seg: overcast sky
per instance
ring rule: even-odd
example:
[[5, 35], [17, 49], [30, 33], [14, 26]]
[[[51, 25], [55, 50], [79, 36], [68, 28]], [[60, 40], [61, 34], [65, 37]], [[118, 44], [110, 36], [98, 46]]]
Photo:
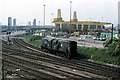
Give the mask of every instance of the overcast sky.
[[[0, 24], [6, 24], [7, 26], [7, 20], [9, 16], [10, 16], [17, 19], [17, 24], [22, 24], [22, 22], [25, 26], [28, 22], [29, 21], [33, 21], [34, 18], [37, 19], [37, 25], [39, 20], [41, 23], [42, 26], [43, 24], [43, 14], [44, 9], [43, 6], [45, 3], [46, 7], [46, 24], [49, 25], [51, 24], [52, 14], [53, 12], [53, 16], [54, 18], [57, 17], [57, 10], [60, 9], [61, 9], [62, 14], [62, 18], [67, 21], [69, 20], [70, 4], [70, 0], [0, 0]], [[107, 22], [111, 22], [115, 24], [119, 23], [118, 22], [118, 18], [117, 20], [118, 14], [118, 1], [120, 0], [72, 0], [72, 17], [75, 10], [77, 13], [77, 17], [79, 21], [102, 21], [102, 17], [103, 17], [103, 21]], [[90, 18], [91, 16], [91, 20]]]

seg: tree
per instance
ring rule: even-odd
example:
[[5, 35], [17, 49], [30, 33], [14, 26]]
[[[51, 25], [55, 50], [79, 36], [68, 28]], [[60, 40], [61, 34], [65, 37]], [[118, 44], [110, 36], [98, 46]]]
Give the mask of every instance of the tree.
[[120, 55], [120, 39], [114, 38], [113, 38], [112, 42], [111, 39], [105, 40], [107, 41], [103, 43], [104, 48], [105, 47], [108, 47], [108, 49], [112, 50], [111, 56], [112, 54], [112, 56], [116, 56]]

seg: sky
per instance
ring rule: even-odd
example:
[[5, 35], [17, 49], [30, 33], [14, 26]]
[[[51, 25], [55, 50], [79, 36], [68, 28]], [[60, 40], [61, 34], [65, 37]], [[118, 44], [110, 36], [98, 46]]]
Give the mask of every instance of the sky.
[[[57, 10], [60, 9], [61, 9], [61, 15], [63, 19], [63, 20], [68, 21], [70, 20], [70, 0], [0, 0], [0, 25], [7, 25], [8, 23], [8, 17], [12, 17], [12, 19], [16, 18], [17, 22], [17, 25], [22, 25], [20, 24], [26, 25], [29, 21], [33, 22], [33, 19], [36, 19], [37, 21], [37, 26], [39, 21], [40, 21], [40, 25], [43, 25], [44, 17], [44, 9], [43, 5], [46, 5], [45, 10], [45, 24], [47, 25], [51, 25], [52, 19], [57, 17]], [[72, 10], [72, 18], [73, 16], [73, 12], [76, 11], [78, 20], [81, 21], [100, 21], [109, 22], [114, 24], [117, 25], [118, 21], [118, 1], [120, 1], [120, 0], [71, 0], [72, 2], [72, 6], [71, 4]], [[53, 16], [52, 14], [53, 12]]]

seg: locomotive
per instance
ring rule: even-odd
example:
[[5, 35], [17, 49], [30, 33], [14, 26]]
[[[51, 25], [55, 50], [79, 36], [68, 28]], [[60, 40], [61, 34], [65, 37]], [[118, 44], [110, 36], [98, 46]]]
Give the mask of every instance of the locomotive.
[[73, 58], [77, 53], [77, 42], [76, 41], [64, 40], [52, 38], [44, 38], [42, 39], [41, 50], [43, 51], [58, 55], [61, 54], [65, 57], [68, 58]]

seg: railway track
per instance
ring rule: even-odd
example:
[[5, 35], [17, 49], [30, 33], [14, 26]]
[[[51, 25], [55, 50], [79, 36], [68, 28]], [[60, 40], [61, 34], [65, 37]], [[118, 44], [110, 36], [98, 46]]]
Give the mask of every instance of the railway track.
[[[112, 67], [112, 66], [104, 65], [104, 64], [99, 64], [99, 63], [91, 62], [91, 61], [84, 60], [84, 63], [90, 64], [90, 65], [95, 65], [95, 66], [102, 67], [102, 68], [109, 68], [109, 70], [112, 70], [116, 72], [120, 72], [120, 68], [117, 68], [117, 67]], [[40, 48], [38, 48], [39, 47], [34, 46], [24, 41], [23, 39], [18, 39], [18, 41], [21, 44], [22, 47], [24, 45], [24, 48], [26, 48], [35, 51], [36, 50], [40, 51]], [[77, 62], [81, 62], [82, 61], [76, 60], [74, 59], [75, 62], [77, 61]], [[31, 48], [32, 48], [32, 49]], [[34, 50], [33, 50], [34, 49]]]
[[[72, 70], [72, 72], [81, 71], [84, 69], [84, 70], [88, 67], [84, 67], [79, 65], [79, 68], [73, 64], [71, 63], [67, 63], [63, 61], [55, 60], [51, 58], [47, 58], [49, 57], [44, 55], [38, 55], [40, 54], [36, 55], [38, 53], [34, 53], [26, 52], [22, 51], [22, 54], [20, 50], [20, 52], [15, 50], [15, 52], [14, 50], [12, 51], [12, 49], [7, 50], [9, 51], [5, 50], [7, 52], [9, 52], [7, 51], [12, 52], [14, 51], [14, 55], [15, 54], [25, 58], [28, 58], [32, 60], [37, 60], [50, 63], [55, 65], [56, 67], [60, 68], [65, 67], [73, 69]], [[84, 73], [84, 74], [95, 77], [102, 78], [106, 78], [101, 76], [95, 75], [93, 75], [88, 73]], [[93, 69], [89, 69], [89, 71], [91, 70]], [[63, 66], [61, 67], [58, 66]], [[82, 74], [83, 74], [83, 73], [82, 72]]]
[[[20, 46], [18, 47], [23, 47], [33, 51], [35, 52], [30, 52], [22, 50], [14, 49], [12, 49], [8, 47], [5, 49], [2, 50], [5, 52], [11, 52], [25, 58], [28, 58], [33, 60], [46, 61], [55, 65], [59, 65], [65, 67], [72, 68], [73, 70], [73, 72], [77, 70], [82, 71], [84, 71], [96, 74], [100, 76], [100, 75], [103, 76], [108, 77], [112, 77], [116, 78], [119, 76], [119, 70], [118, 72], [116, 68], [112, 69], [108, 68], [104, 66], [103, 66], [101, 70], [101, 66], [99, 69], [98, 67], [102, 65], [98, 64], [100, 65], [95, 65], [98, 63], [94, 63], [94, 64], [91, 62], [84, 61], [80, 60], [82, 61], [74, 60], [70, 60], [62, 58], [59, 58], [54, 56], [43, 54], [45, 53], [37, 50], [35, 50], [40, 48], [37, 48], [27, 43], [24, 43], [26, 42], [19, 40], [21, 41], [15, 41], [17, 42], [16, 44]], [[118, 73], [116, 73], [117, 71]], [[19, 45], [20, 44], [22, 45]]]
[[[114, 77], [119, 77], [120, 76], [120, 69], [115, 67], [111, 67], [111, 66], [103, 65], [104, 64], [94, 63], [94, 62], [90, 62], [90, 61], [82, 61], [82, 60], [70, 60], [70, 61], [69, 60], [61, 59], [69, 63], [73, 63], [73, 64], [76, 64], [77, 63], [77, 65], [82, 65], [82, 64], [85, 64], [83, 65], [85, 67], [91, 68], [95, 70], [96, 70], [94, 73], [96, 73], [96, 71], [98, 71], [98, 73], [97, 73], [99, 75], [102, 74], [102, 76], [107, 76], [107, 77], [114, 76]], [[17, 42], [19, 42], [18, 44], [21, 44], [22, 47], [24, 45], [25, 48], [33, 50], [33, 51], [40, 52], [40, 48], [36, 47], [28, 43], [25, 42], [24, 40], [21, 39], [17, 39], [18, 41]], [[59, 58], [60, 59], [60, 58]], [[74, 62], [74, 63], [73, 62]], [[89, 70], [88, 70], [89, 71]], [[93, 72], [93, 71], [92, 72]]]
[[[36, 60], [31, 59], [33, 60], [31, 60], [27, 58], [25, 58], [18, 56], [13, 55], [12, 57], [12, 55], [2, 54], [6, 56], [4, 57], [8, 56], [7, 59], [8, 62], [11, 62], [15, 64], [16, 65], [18, 65], [22, 67], [22, 68], [26, 67], [26, 70], [28, 68], [35, 71], [39, 71], [39, 75], [40, 74], [46, 73], [43, 75], [48, 74], [44, 77], [53, 78], [67, 78], [72, 79], [72, 78], [87, 79], [92, 79], [89, 77], [79, 75], [81, 74], [76, 74], [72, 72], [65, 70], [64, 70], [60, 68], [54, 67], [54, 64], [49, 63]], [[48, 64], [50, 65], [45, 65]], [[26, 65], [23, 65], [24, 64]], [[30, 67], [31, 66], [33, 67]]]
[[[23, 65], [29, 65], [29, 66], [32, 66], [33, 69], [33, 65], [34, 67], [41, 68], [42, 67], [42, 70], [43, 70], [43, 67], [44, 69], [48, 69], [46, 67], [49, 67], [44, 65], [45, 66], [41, 65], [40, 64], [38, 65], [38, 63], [35, 63], [36, 61], [33, 61], [33, 59], [29, 60], [26, 61], [25, 59], [27, 58], [24, 58], [24, 59], [20, 59], [20, 58], [18, 59], [18, 57], [16, 58], [15, 55], [12, 56], [12, 55], [10, 55], [7, 53], [7, 54], [3, 54], [3, 57], [5, 57], [5, 59], [6, 61], [5, 62], [9, 63], [10, 65], [12, 65], [12, 66], [16, 66], [16, 68], [18, 68], [21, 69], [23, 72], [24, 70], [31, 72], [30, 69], [25, 68], [25, 69], [21, 69], [21, 68], [24, 68], [24, 66]], [[90, 78], [87, 77], [84, 77], [79, 75], [72, 72], [69, 72], [67, 71], [66, 72], [64, 70], [59, 70], [59, 68], [58, 69], [52, 68], [52, 66], [51, 66], [51, 69], [48, 70], [50, 70], [56, 72], [57, 74], [54, 76], [55, 77], [55, 76], [58, 77], [57, 75], [59, 74], [62, 73], [62, 76], [61, 77], [59, 76], [59, 78], [63, 78], [62, 76], [64, 76], [64, 75], [67, 76], [67, 78], [70, 78], [71, 79], [71, 78], [88, 79], [90, 80]], [[7, 51], [8, 48], [6, 50]], [[20, 67], [20, 66], [22, 66]], [[58, 73], [58, 72], [60, 72]], [[77, 75], [75, 76], [75, 75]], [[5, 49], [5, 48], [4, 48]], [[20, 57], [20, 56], [19, 56]], [[38, 61], [38, 60], [37, 61]], [[31, 62], [30, 61], [31, 61]], [[39, 61], [40, 62], [40, 61]], [[38, 70], [38, 69], [37, 69]], [[32, 74], [32, 73], [31, 73]], [[50, 74], [49, 75], [50, 75]], [[69, 75], [69, 76], [68, 75]], [[38, 76], [37, 76], [38, 77]], [[75, 77], [74, 76], [75, 76]], [[77, 76], [77, 77], [76, 77]], [[64, 78], [65, 78], [65, 77]]]

